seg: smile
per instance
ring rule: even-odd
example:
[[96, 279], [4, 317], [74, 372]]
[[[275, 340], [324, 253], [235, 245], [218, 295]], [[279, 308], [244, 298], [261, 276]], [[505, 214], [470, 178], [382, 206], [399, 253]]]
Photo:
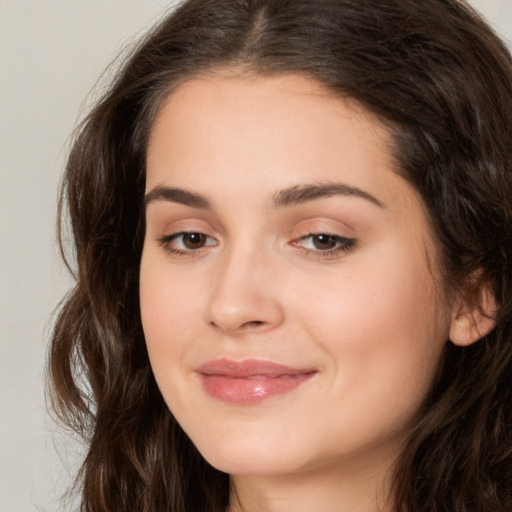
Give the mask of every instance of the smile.
[[226, 359], [217, 359], [206, 363], [196, 369], [202, 381], [203, 389], [214, 398], [230, 403], [239, 404], [250, 404], [258, 402], [275, 395], [292, 391], [311, 378], [316, 374], [316, 370], [296, 368], [280, 365], [269, 361], [253, 360], [237, 361]]

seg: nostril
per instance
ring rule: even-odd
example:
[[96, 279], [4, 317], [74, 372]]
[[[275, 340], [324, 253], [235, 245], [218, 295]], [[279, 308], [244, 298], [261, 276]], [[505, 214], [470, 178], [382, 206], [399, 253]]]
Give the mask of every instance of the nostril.
[[270, 294], [265, 294], [255, 287], [241, 287], [227, 286], [225, 281], [221, 287], [214, 292], [211, 296], [205, 312], [204, 319], [210, 326], [227, 334], [247, 334], [251, 332], [260, 333], [270, 328], [280, 325], [283, 320], [283, 313], [280, 302]]
[[234, 331], [244, 331], [253, 329], [257, 329], [268, 324], [264, 321], [254, 320], [256, 321], [250, 321], [240, 324], [237, 326], [231, 326], [231, 329], [230, 326], [217, 324], [215, 321], [211, 321], [209, 325], [219, 328], [223, 330]]
[[245, 323], [240, 327], [245, 328], [252, 328], [261, 326], [265, 324], [265, 322], [257, 320], [255, 321], [250, 321]]

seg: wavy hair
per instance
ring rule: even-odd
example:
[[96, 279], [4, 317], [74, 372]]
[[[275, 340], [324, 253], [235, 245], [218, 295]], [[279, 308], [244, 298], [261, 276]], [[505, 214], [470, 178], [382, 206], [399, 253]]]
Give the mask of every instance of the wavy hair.
[[491, 290], [499, 306], [494, 331], [465, 349], [447, 342], [438, 378], [398, 460], [393, 489], [396, 512], [506, 512], [512, 509], [512, 62], [506, 47], [479, 16], [462, 0], [187, 0], [151, 30], [127, 58], [110, 86], [77, 130], [63, 180], [60, 203], [61, 227], [67, 222], [73, 244], [72, 259], [76, 283], [59, 309], [49, 350], [48, 370], [53, 407], [62, 420], [86, 439], [89, 448], [78, 478], [82, 495], [81, 512], [224, 512], [229, 502], [229, 476], [211, 467], [201, 456], [167, 409], [151, 372], [140, 320], [138, 278], [144, 231], [143, 201], [146, 149], [150, 129], [160, 103], [180, 84], [199, 74], [227, 66], [263, 75], [293, 72], [309, 76], [339, 96], [350, 97], [378, 116], [392, 131], [398, 172], [421, 194], [440, 249], [445, 290], [463, 289], [474, 298], [484, 286]]

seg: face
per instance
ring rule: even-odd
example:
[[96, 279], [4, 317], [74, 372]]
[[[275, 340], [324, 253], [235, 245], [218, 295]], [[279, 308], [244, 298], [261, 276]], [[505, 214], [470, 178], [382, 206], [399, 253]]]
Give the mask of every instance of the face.
[[321, 86], [300, 76], [261, 77], [225, 76], [211, 74], [184, 83], [163, 103], [151, 134], [147, 158], [146, 211], [147, 227], [141, 265], [140, 290], [142, 320], [153, 372], [170, 410], [205, 458], [218, 469], [236, 475], [287, 474], [387, 461], [396, 455], [431, 386], [450, 327], [450, 309], [435, 286], [436, 251], [420, 199], [410, 186], [395, 173], [389, 132], [377, 119], [358, 105], [329, 95]]

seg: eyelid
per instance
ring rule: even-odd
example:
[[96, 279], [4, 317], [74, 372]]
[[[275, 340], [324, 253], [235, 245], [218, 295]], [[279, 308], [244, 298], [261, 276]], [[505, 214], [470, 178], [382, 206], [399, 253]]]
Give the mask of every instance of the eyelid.
[[[291, 242], [292, 246], [296, 247], [305, 254], [320, 259], [337, 259], [342, 257], [346, 253], [354, 249], [357, 244], [357, 240], [354, 238], [350, 238], [340, 235], [319, 231], [321, 232], [311, 233], [295, 239]], [[337, 246], [324, 250], [316, 248], [308, 248], [300, 244], [305, 240], [321, 236], [326, 236], [334, 239]]]
[[[328, 216], [317, 216], [303, 219], [295, 224], [292, 231], [289, 244], [298, 250], [304, 255], [308, 257], [324, 261], [341, 259], [349, 252], [356, 247], [358, 240], [354, 235], [356, 234], [354, 229], [339, 219]], [[324, 248], [315, 247], [313, 238], [324, 235], [333, 239], [335, 246], [331, 248], [328, 247]]]
[[[190, 229], [188, 230], [181, 230], [157, 238], [157, 242], [162, 246], [165, 251], [169, 254], [177, 256], [196, 256], [208, 250], [208, 248], [217, 246], [219, 243], [217, 239], [197, 229]], [[209, 243], [197, 248], [188, 248], [184, 247], [182, 248], [172, 247], [172, 242], [187, 235], [191, 235], [196, 234], [204, 236], [207, 240], [214, 241], [214, 243]]]

